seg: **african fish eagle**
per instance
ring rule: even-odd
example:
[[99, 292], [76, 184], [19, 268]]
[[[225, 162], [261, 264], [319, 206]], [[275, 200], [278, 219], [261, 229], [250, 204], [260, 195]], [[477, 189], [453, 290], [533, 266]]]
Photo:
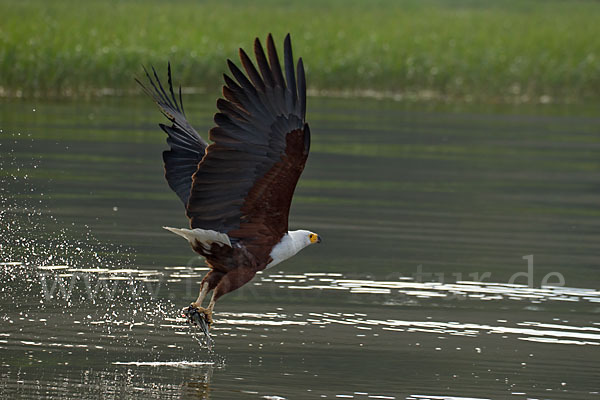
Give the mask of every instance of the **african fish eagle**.
[[[201, 282], [199, 296], [189, 307], [202, 314], [210, 327], [215, 302], [223, 295], [239, 288], [251, 280], [257, 272], [272, 267], [293, 256], [305, 247], [321, 241], [320, 235], [307, 230], [288, 231], [288, 216], [294, 190], [307, 160], [310, 144], [310, 129], [305, 121], [306, 105], [306, 82], [302, 58], [298, 59], [295, 73], [289, 33], [284, 40], [284, 71], [282, 71], [272, 36], [268, 34], [266, 55], [258, 38], [253, 42], [258, 71], [244, 50], [240, 49], [239, 54], [246, 75], [230, 59], [226, 62], [235, 80], [224, 73], [223, 97], [217, 100], [218, 111], [214, 117], [215, 126], [209, 132], [210, 146], [186, 120], [179, 87], [179, 101], [173, 91], [170, 63], [168, 69], [168, 94], [164, 89], [153, 67], [154, 80], [146, 70], [151, 89], [135, 79], [150, 96], [173, 125], [158, 124], [166, 134], [170, 149], [163, 152], [165, 175], [170, 188], [176, 193], [184, 204], [191, 229], [164, 228], [187, 239], [195, 251], [204, 257], [210, 269]], [[207, 308], [202, 308], [202, 302], [212, 289], [213, 293]]]

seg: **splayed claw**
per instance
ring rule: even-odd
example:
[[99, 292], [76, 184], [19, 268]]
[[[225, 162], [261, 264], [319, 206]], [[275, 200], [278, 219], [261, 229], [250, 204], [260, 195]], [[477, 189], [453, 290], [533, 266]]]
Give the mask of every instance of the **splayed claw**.
[[192, 304], [188, 307], [183, 309], [183, 316], [185, 316], [189, 325], [198, 326], [204, 335], [206, 340], [206, 344], [209, 349], [212, 347], [213, 341], [209, 333], [210, 328], [213, 322], [212, 315], [210, 311], [206, 309], [201, 307], [197, 307]]

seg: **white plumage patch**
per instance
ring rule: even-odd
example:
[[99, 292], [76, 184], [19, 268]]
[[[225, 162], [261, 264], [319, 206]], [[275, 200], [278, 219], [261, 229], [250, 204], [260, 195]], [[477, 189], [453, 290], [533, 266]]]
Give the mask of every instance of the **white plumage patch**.
[[310, 232], [305, 230], [299, 230], [295, 231], [291, 231], [284, 235], [278, 244], [274, 246], [270, 253], [270, 256], [272, 260], [266, 267], [266, 269], [270, 268], [291, 257], [298, 253], [301, 250], [311, 244], [309, 237]]
[[197, 228], [192, 230], [188, 229], [183, 229], [168, 227], [162, 227], [165, 229], [185, 238], [192, 244], [196, 241], [200, 243], [204, 247], [208, 249], [213, 243], [217, 243], [222, 246], [222, 245], [226, 245], [232, 247], [230, 240], [227, 234], [222, 233], [212, 230], [205, 230]]

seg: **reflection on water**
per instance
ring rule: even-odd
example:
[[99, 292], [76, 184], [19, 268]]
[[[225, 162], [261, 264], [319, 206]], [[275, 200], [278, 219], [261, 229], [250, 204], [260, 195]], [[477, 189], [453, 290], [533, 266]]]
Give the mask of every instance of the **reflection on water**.
[[[4, 352], [0, 385], [10, 392], [26, 395], [58, 390], [52, 383], [56, 378], [53, 371], [49, 382], [37, 379], [33, 385], [35, 370], [49, 363], [61, 368], [56, 374], [71, 383], [92, 385], [108, 396], [117, 384], [121, 393], [175, 398], [186, 395], [204, 398], [220, 397], [213, 390], [215, 375], [224, 374], [240, 384], [239, 395], [257, 398], [290, 398], [286, 392], [241, 389], [255, 370], [290, 378], [295, 393], [303, 385], [295, 377], [307, 375], [327, 380], [327, 366], [310, 366], [315, 353], [334, 355], [352, 348], [357, 357], [379, 362], [381, 351], [401, 351], [405, 358], [390, 363], [386, 379], [394, 379], [395, 369], [407, 364], [417, 366], [421, 357], [428, 358], [437, 353], [493, 364], [501, 360], [504, 347], [520, 349], [519, 343], [530, 342], [542, 346], [555, 346], [559, 353], [565, 353], [565, 345], [590, 348], [600, 346], [600, 322], [553, 318], [553, 313], [537, 311], [525, 319], [502, 310], [509, 305], [523, 309], [568, 298], [570, 303], [590, 304], [600, 298], [598, 290], [570, 288], [533, 288], [489, 282], [459, 282], [452, 284], [413, 281], [409, 278], [393, 281], [351, 279], [343, 273], [284, 273], [262, 274], [253, 284], [254, 288], [241, 296], [254, 295], [277, 301], [280, 306], [256, 303], [233, 305], [241, 311], [226, 311], [232, 304], [218, 310], [212, 334], [216, 342], [215, 353], [207, 352], [191, 338], [196, 332], [186, 324], [174, 302], [143, 290], [148, 278], [170, 285], [168, 292], [181, 291], [186, 282], [173, 277], [190, 275], [199, 280], [192, 268], [172, 267], [156, 270], [118, 269], [53, 266], [31, 267], [12, 262], [2, 264], [4, 278], [12, 276], [11, 285], [26, 286], [15, 299], [15, 304], [27, 304], [27, 294], [43, 292], [38, 274], [44, 273], [47, 285], [55, 280], [90, 275], [99, 282], [116, 277], [128, 278], [113, 281], [115, 286], [127, 281], [138, 288], [132, 292], [111, 291], [115, 297], [106, 298], [110, 291], [96, 293], [96, 307], [86, 306], [89, 293], [87, 285], [73, 285], [71, 293], [56, 291], [55, 299], [5, 316], [0, 339], [0, 347]], [[332, 392], [307, 383], [306, 398], [445, 399], [486, 398], [414, 394], [397, 396], [399, 388], [382, 392], [365, 385], [362, 390]], [[540, 364], [537, 357], [547, 358], [547, 349], [530, 347], [516, 360], [514, 369]], [[289, 372], [275, 370], [282, 353], [305, 360]], [[307, 306], [288, 300], [299, 286], [302, 293], [315, 291], [317, 302]], [[480, 304], [497, 304], [484, 317], [477, 310]], [[336, 366], [350, 373], [356, 360], [348, 355], [345, 366]], [[80, 359], [92, 366], [79, 377]], [[65, 396], [81, 392], [72, 386], [64, 390]], [[346, 307], [338, 304], [349, 295], [353, 298]], [[24, 365], [18, 377], [12, 372], [17, 365]], [[237, 346], [236, 355], [228, 350]], [[588, 373], [595, 374], [594, 366]]]
[[[271, 282], [275, 284], [284, 284], [288, 289], [303, 290], [345, 290], [352, 294], [359, 294], [363, 293], [387, 295], [398, 294], [404, 296], [412, 296], [425, 299], [434, 297], [449, 298], [455, 297], [467, 299], [488, 300], [530, 300], [533, 304], [548, 301], [569, 301], [574, 302], [583, 301], [600, 303], [600, 291], [592, 289], [548, 286], [541, 288], [531, 288], [525, 285], [488, 282], [461, 281], [451, 284], [446, 284], [434, 282], [415, 282], [410, 278], [404, 278], [400, 281], [377, 281], [365, 279], [344, 279], [342, 274], [336, 273], [308, 273], [310, 274], [271, 275], [267, 278], [262, 278], [260, 282]], [[322, 276], [327, 278], [318, 278]]]
[[130, 361], [127, 362], [123, 361], [116, 361], [112, 363], [115, 365], [127, 365], [140, 366], [161, 367], [163, 366], [181, 368], [192, 368], [202, 366], [212, 366], [216, 364], [213, 362], [201, 362], [179, 361], [158, 361], [152, 362]]
[[461, 397], [451, 396], [444, 396], [426, 395], [422, 395], [414, 394], [409, 396], [405, 399], [410, 400], [492, 400], [488, 398]]
[[[599, 396], [600, 314], [597, 266], [600, 234], [597, 203], [599, 121], [593, 112], [578, 110], [580, 117], [558, 116], [574, 110], [499, 110], [429, 110], [386, 102], [314, 99], [314, 147], [293, 206], [292, 227], [317, 229], [325, 240], [320, 248], [307, 250], [281, 267], [258, 275], [251, 283], [223, 298], [217, 306], [212, 334], [216, 343], [212, 353], [200, 344], [197, 330], [186, 325], [180, 309], [197, 296], [198, 284], [207, 269], [185, 244], [159, 227], [187, 223], [179, 204], [163, 181], [160, 155], [165, 139], [155, 127], [156, 113], [139, 99], [108, 99], [105, 104], [36, 104], [36, 115], [27, 114], [30, 104], [3, 104], [1, 133], [0, 186], [0, 393], [2, 397], [94, 398], [305, 399], [469, 399], [524, 398], [565, 399], [594, 398]], [[534, 254], [536, 262], [530, 285], [514, 283], [509, 278], [525, 270], [523, 255]], [[209, 121], [215, 104], [202, 100], [188, 111], [194, 120]], [[565, 279], [565, 285], [551, 285], [543, 278], [558, 271]]]
[[[483, 334], [514, 335], [520, 340], [560, 344], [589, 345], [600, 346], [600, 322], [594, 322], [587, 326], [574, 326], [558, 319], [556, 323], [497, 320], [498, 325], [482, 324], [466, 321], [436, 321], [429, 319], [419, 321], [371, 318], [367, 313], [340, 312], [334, 313], [305, 312], [290, 314], [283, 312], [284, 308], [276, 312], [249, 312], [235, 313], [223, 311], [218, 313], [218, 323], [212, 330], [213, 336], [248, 337], [248, 332], [265, 327], [293, 329], [305, 329], [308, 325], [322, 328], [337, 325], [358, 336], [390, 334], [394, 332], [429, 333], [442, 337], [450, 335], [477, 338]], [[441, 284], [433, 282], [414, 282], [409, 278], [403, 278], [400, 282], [348, 279], [341, 273], [323, 273], [287, 274], [280, 272], [272, 275], [261, 274], [258, 280], [252, 284], [260, 287], [261, 292], [273, 298], [280, 298], [289, 295], [289, 289], [324, 291], [330, 289], [338, 290], [357, 295], [376, 295], [370, 300], [385, 306], [400, 304], [400, 299], [416, 297], [425, 300], [442, 298], [445, 302], [477, 301], [524, 301], [532, 305], [552, 301], [587, 302], [600, 303], [600, 291], [590, 289], [561, 287], [531, 288], [521, 285], [462, 281], [455, 284]], [[181, 274], [182, 267], [167, 267], [163, 272], [146, 270], [86, 268], [70, 268], [66, 266], [41, 266], [38, 270], [58, 272], [52, 277], [45, 275], [40, 285], [53, 285], [65, 278], [77, 277], [83, 280], [81, 273], [98, 275], [96, 280], [137, 281], [140, 288], [133, 293], [142, 293], [141, 286], [151, 278], [159, 275], [161, 279], [152, 278], [151, 282], [182, 282], [172, 277], [194, 277], [200, 279], [200, 274]], [[128, 329], [147, 327], [170, 329], [175, 334], [187, 335], [189, 329], [183, 316], [177, 317], [169, 316], [177, 307], [171, 303], [154, 298], [156, 293], [149, 293], [149, 298], [140, 299], [143, 304], [154, 304], [155, 310], [160, 310], [161, 318], [155, 322], [145, 319], [138, 321], [118, 319], [116, 311], [100, 320], [87, 314], [85, 325], [124, 326]], [[55, 290], [55, 296], [84, 303], [91, 294], [89, 285], [65, 284], [72, 292]], [[4, 276], [22, 275], [25, 280], [38, 281], [35, 270], [15, 262], [0, 264], [4, 269]], [[144, 365], [169, 366], [202, 365], [207, 363], [181, 362], [159, 362], [155, 364], [143, 362], [114, 362], [120, 365]], [[21, 344], [29, 346], [74, 347], [88, 348], [86, 344], [77, 345], [19, 340]], [[94, 292], [94, 297], [104, 294], [115, 296], [118, 292], [116, 282], [112, 288], [103, 286], [106, 292]], [[110, 298], [113, 303], [117, 300], [124, 304], [133, 300], [129, 297]], [[28, 317], [27, 322], [48, 322], [45, 318], [34, 320]], [[31, 291], [39, 291], [38, 285], [33, 283]], [[9, 339], [11, 334], [2, 334]], [[75, 325], [83, 322], [74, 320]]]

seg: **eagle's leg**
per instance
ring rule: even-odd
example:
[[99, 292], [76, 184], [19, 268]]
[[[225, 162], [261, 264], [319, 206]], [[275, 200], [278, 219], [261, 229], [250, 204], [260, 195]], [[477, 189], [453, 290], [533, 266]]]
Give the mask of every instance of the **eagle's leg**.
[[210, 325], [214, 322], [212, 316], [215, 304], [218, 299], [225, 294], [237, 289], [249, 281], [255, 276], [256, 272], [252, 269], [239, 267], [226, 273], [220, 280], [214, 290], [210, 303], [206, 309], [202, 309]]
[[195, 302], [192, 302], [191, 305], [192, 307], [199, 308], [200, 309], [204, 299], [208, 293], [209, 291], [209, 283], [204, 280], [201, 282], [199, 295]]
[[222, 272], [211, 270], [206, 274], [201, 283], [199, 295], [196, 301], [192, 302], [188, 308], [184, 310], [184, 314], [188, 318], [188, 322], [196, 324], [198, 322], [197, 318], [203, 313], [208, 324], [212, 323], [212, 318], [209, 314], [206, 308], [202, 307], [202, 304], [207, 294], [216, 287], [224, 275]]
[[216, 270], [211, 270], [206, 274], [201, 282], [200, 286], [200, 290], [198, 298], [192, 304], [191, 302], [191, 307], [202, 309], [202, 304], [207, 294], [217, 286], [224, 275], [224, 273]]
[[208, 306], [205, 310], [204, 308], [203, 311], [209, 324], [209, 327], [212, 326], [213, 320], [213, 310], [216, 302], [216, 298], [215, 297], [216, 291], [214, 291], [210, 302]]

